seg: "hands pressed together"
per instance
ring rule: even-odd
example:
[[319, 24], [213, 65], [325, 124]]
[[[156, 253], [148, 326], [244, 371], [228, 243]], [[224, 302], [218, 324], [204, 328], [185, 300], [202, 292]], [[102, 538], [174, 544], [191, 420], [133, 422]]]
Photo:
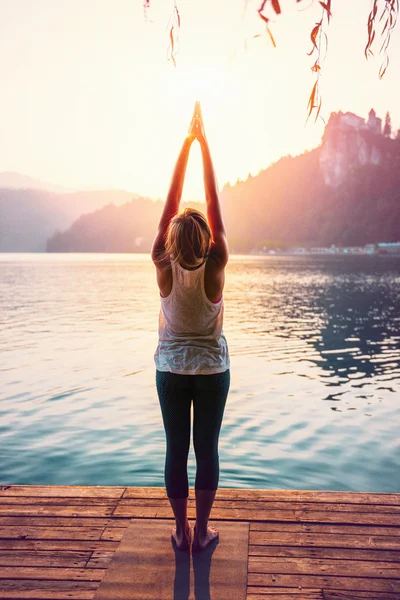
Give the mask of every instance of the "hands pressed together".
[[191, 142], [197, 139], [200, 144], [207, 143], [204, 127], [203, 119], [199, 100], [197, 101], [195, 103], [194, 111], [191, 123], [189, 127], [188, 138]]

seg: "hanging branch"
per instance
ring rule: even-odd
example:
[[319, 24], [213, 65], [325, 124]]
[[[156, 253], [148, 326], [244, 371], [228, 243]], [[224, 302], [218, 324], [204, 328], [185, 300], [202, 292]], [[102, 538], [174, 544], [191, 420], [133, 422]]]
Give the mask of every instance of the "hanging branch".
[[[311, 56], [316, 50], [317, 54], [317, 57], [311, 69], [316, 75], [316, 79], [310, 95], [307, 107], [308, 111], [306, 123], [313, 112], [313, 110], [316, 110], [315, 122], [316, 122], [320, 114], [322, 99], [319, 89], [319, 85], [321, 70], [321, 64], [326, 58], [328, 43], [328, 39], [326, 34], [323, 29], [324, 20], [326, 16], [329, 24], [331, 16], [331, 0], [327, 0], [327, 2], [319, 2], [323, 9], [321, 20], [315, 24], [311, 32], [310, 37], [312, 44], [312, 48], [308, 55]], [[325, 39], [325, 54], [321, 61], [322, 40]]]
[[[263, 0], [258, 10], [258, 13], [260, 17], [266, 24], [266, 30], [272, 43], [274, 47], [276, 47], [276, 43], [271, 31], [269, 27], [269, 23], [270, 19], [263, 14], [264, 9], [267, 2], [267, 0]], [[280, 14], [281, 12], [280, 3], [279, 5], [279, 0], [271, 0], [272, 6], [276, 14]], [[259, 35], [257, 35], [253, 37], [259, 37]]]
[[[390, 41], [391, 33], [395, 26], [399, 15], [399, 0], [384, 0], [384, 3], [379, 21], [380, 22], [386, 17], [381, 33], [381, 37], [386, 33], [384, 40], [380, 49], [379, 54], [383, 52], [384, 58], [379, 71], [379, 77], [381, 80], [386, 71], [389, 64], [389, 57], [387, 52]], [[376, 35], [375, 23], [378, 11], [379, 0], [374, 0], [373, 6], [370, 12], [367, 25], [368, 39], [364, 52], [366, 59], [373, 54], [371, 47]]]
[[169, 27], [169, 38], [170, 42], [168, 48], [168, 61], [171, 60], [176, 68], [176, 62], [175, 55], [179, 52], [179, 48], [177, 48], [178, 38], [178, 34], [180, 27], [181, 23], [180, 14], [175, 0], [174, 5], [173, 12], [168, 23], [167, 27]]
[[143, 0], [143, 6], [144, 18], [147, 23], [147, 9], [151, 8], [150, 7], [150, 0]]
[[[382, 79], [389, 65], [388, 49], [392, 32], [397, 22], [400, 11], [399, 5], [400, 0], [373, 0], [373, 5], [369, 15], [367, 24], [368, 40], [364, 52], [366, 58], [373, 54], [371, 48], [376, 36], [376, 30], [375, 26], [379, 3], [383, 3], [382, 11], [378, 22], [383, 21], [386, 16], [381, 33], [385, 37], [379, 52], [385, 55], [379, 71], [379, 78]], [[307, 120], [316, 108], [316, 121], [319, 115], [321, 106], [321, 97], [319, 93], [319, 80], [321, 68], [321, 41], [323, 35], [326, 45], [325, 60], [327, 49], [327, 36], [323, 30], [324, 20], [326, 16], [329, 25], [332, 14], [331, 9], [331, 0], [319, 1], [323, 11], [322, 18], [313, 28], [310, 35], [312, 46], [309, 56], [315, 51], [319, 54], [311, 69], [318, 76], [309, 97]], [[177, 45], [180, 26], [180, 15], [177, 7], [176, 0], [174, 0], [174, 9], [168, 25], [169, 29], [169, 36], [168, 59], [176, 65], [175, 57], [178, 52]], [[259, 16], [266, 25], [266, 29], [273, 46], [276, 47], [276, 43], [269, 26], [270, 19], [263, 13], [268, 2], [277, 16], [281, 14], [280, 0], [262, 0], [257, 12]], [[150, 7], [151, 0], [143, 0], [144, 11]], [[248, 0], [244, 0], [246, 10]], [[296, 0], [297, 4], [304, 0]], [[262, 34], [256, 34], [254, 38], [258, 37]]]

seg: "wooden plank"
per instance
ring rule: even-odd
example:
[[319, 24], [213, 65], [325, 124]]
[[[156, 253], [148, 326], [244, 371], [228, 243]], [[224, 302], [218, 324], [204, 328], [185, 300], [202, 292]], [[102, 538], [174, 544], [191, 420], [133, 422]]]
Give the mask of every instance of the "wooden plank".
[[317, 590], [306, 588], [281, 588], [277, 587], [269, 588], [263, 588], [253, 587], [248, 589], [246, 600], [276, 600], [283, 597], [286, 600], [299, 600], [308, 599], [310, 594], [321, 594], [316, 598], [325, 600], [400, 600], [400, 595], [392, 592], [373, 592], [341, 590]]
[[127, 518], [110, 517], [106, 518], [100, 517], [85, 517], [77, 516], [73, 517], [23, 516], [20, 515], [16, 516], [0, 516], [0, 526], [28, 526], [37, 527], [41, 526], [50, 527], [66, 527], [70, 526], [91, 527], [127, 527], [131, 519]]
[[126, 529], [127, 528], [113, 528], [107, 527], [102, 534], [100, 539], [102, 540], [121, 541], [125, 533]]
[[94, 582], [78, 581], [74, 582], [68, 581], [36, 580], [20, 580], [10, 579], [8, 580], [0, 580], [0, 599], [15, 599], [46, 600], [65, 600], [69, 599], [76, 600], [91, 600], [100, 582]]
[[322, 575], [282, 574], [270, 574], [248, 573], [248, 586], [256, 586], [259, 588], [272, 588], [276, 586], [281, 587], [293, 587], [300, 586], [303, 588], [318, 587], [324, 590], [324, 594], [326, 589], [347, 590], [358, 590], [370, 592], [391, 592], [400, 593], [400, 579], [395, 579], [352, 577], [339, 577]]
[[[213, 504], [213, 510], [220, 509], [236, 509], [240, 511], [246, 510], [274, 510], [283, 511], [292, 510], [317, 511], [355, 513], [371, 513], [378, 514], [383, 513], [400, 515], [400, 505], [389, 504], [391, 505], [373, 504], [332, 502], [332, 503], [322, 502], [314, 503], [310, 502], [292, 501], [280, 502], [260, 500], [254, 501], [245, 499], [241, 500], [216, 499]], [[149, 499], [125, 498], [118, 501], [118, 508], [136, 506], [157, 506], [161, 508], [169, 507], [169, 501], [161, 498], [153, 499]], [[195, 499], [188, 498], [188, 508], [195, 508], [196, 504]]]
[[308, 575], [328, 575], [346, 577], [365, 577], [394, 579], [399, 578], [399, 586], [400, 584], [400, 565], [389, 562], [365, 561], [350, 561], [337, 558], [329, 561], [317, 559], [303, 558], [286, 558], [264, 557], [255, 557], [251, 556], [248, 560], [248, 573], [280, 573]]
[[[121, 498], [139, 498], [137, 499], [152, 498], [167, 499], [166, 487], [130, 487], [126, 487], [124, 492]], [[192, 487], [192, 495], [194, 498], [194, 491]]]
[[[306, 502], [295, 502], [289, 501], [283, 502], [249, 501], [245, 500], [241, 501], [219, 500], [215, 500], [213, 504], [213, 508], [234, 508], [238, 509], [275, 510], [285, 511], [288, 510], [299, 510], [312, 512], [319, 511], [353, 513], [396, 514], [400, 515], [400, 505], [393, 505], [346, 503], [335, 502], [331, 503], [321, 502], [316, 503]], [[120, 500], [117, 506], [122, 506], [137, 501], [131, 500]], [[188, 507], [195, 507], [195, 500], [188, 500]]]
[[103, 540], [99, 541], [83, 539], [85, 540], [64, 540], [44, 539], [40, 540], [36, 539], [0, 539], [0, 550], [15, 551], [20, 551], [33, 550], [38, 551], [42, 550], [47, 551], [88, 551], [92, 552], [97, 550], [101, 551], [105, 551], [105, 550], [114, 552], [119, 547], [119, 541], [113, 541]]
[[[216, 501], [221, 499], [234, 500], [253, 500], [273, 501], [283, 503], [289, 501], [312, 502], [329, 502], [393, 505], [400, 506], [400, 494], [386, 493], [352, 492], [321, 490], [276, 490], [225, 488], [219, 487], [216, 496]], [[72, 497], [131, 498], [167, 498], [165, 487], [142, 487], [94, 486], [75, 486], [3, 485], [0, 489], [0, 496], [15, 496], [38, 497], [42, 496], [57, 497]], [[192, 486], [189, 490], [189, 497], [194, 498], [196, 494]]]
[[[161, 509], [156, 506], [142, 506], [133, 506], [127, 515], [122, 514], [118, 514], [118, 505], [111, 516], [119, 518], [122, 517], [126, 517], [130, 519], [141, 519], [139, 518], [152, 519], [159, 518], [158, 514]], [[166, 512], [168, 513], [168, 517], [161, 517], [164, 518], [173, 517], [173, 513], [170, 505], [168, 510], [166, 507]]]
[[106, 506], [113, 507], [117, 506], [119, 500], [104, 498], [78, 497], [74, 498], [64, 497], [52, 497], [48, 496], [44, 497], [2, 496], [0, 494], [0, 508], [4, 505], [19, 506], [29, 505], [32, 506], [51, 505], [72, 506]]
[[297, 590], [297, 591], [293, 588], [284, 588], [287, 591], [283, 591], [282, 593], [270, 595], [271, 594], [255, 594], [257, 595], [247, 594], [246, 596], [246, 600], [324, 600], [323, 596], [322, 591], [316, 592], [309, 592], [306, 590]]
[[0, 589], [0, 600], [54, 600], [91, 600], [93, 597], [94, 591], [81, 591], [69, 589], [69, 590], [40, 590], [9, 591], [3, 593]]
[[302, 544], [298, 546], [289, 546], [277, 545], [265, 546], [249, 545], [249, 556], [258, 556], [295, 557], [304, 557], [326, 559], [340, 558], [350, 560], [359, 560], [400, 562], [400, 549], [396, 550], [377, 550], [367, 549], [345, 548], [341, 546], [336, 548], [328, 547], [312, 547]]
[[400, 594], [388, 592], [380, 593], [382, 592], [367, 592], [357, 591], [335, 590], [324, 590], [324, 600], [400, 600]]
[[376, 535], [387, 535], [393, 537], [400, 537], [400, 529], [396, 527], [374, 526], [367, 526], [347, 524], [328, 524], [306, 523], [260, 522], [250, 522], [250, 532], [259, 531], [271, 531], [294, 532], [324, 533], [325, 535], [332, 534], [345, 534]]
[[289, 591], [281, 594], [275, 595], [252, 595], [246, 594], [246, 600], [291, 600], [324, 600], [322, 592], [318, 593], [303, 593], [300, 597], [298, 594], [294, 595], [291, 593], [289, 588]]
[[56, 552], [42, 551], [15, 551], [11, 553], [8, 551], [0, 550], [0, 567], [7, 566], [33, 566], [56, 567], [63, 567], [84, 568], [91, 557], [91, 552], [74, 552], [60, 551]]
[[115, 552], [100, 551], [92, 552], [92, 555], [86, 566], [88, 568], [99, 568], [106, 569], [109, 565], [115, 553]]
[[5, 496], [38, 496], [61, 497], [91, 497], [112, 498], [117, 499], [122, 497], [126, 489], [125, 487], [111, 486], [54, 486], [32, 485], [2, 485], [0, 488], [0, 495]]
[[291, 546], [312, 546], [338, 548], [380, 549], [395, 550], [399, 550], [400, 539], [397, 537], [385, 536], [347, 535], [343, 533], [339, 535], [331, 535], [327, 538], [327, 534], [306, 533], [261, 532], [250, 532], [250, 545], [269, 546], [275, 545], [280, 546], [284, 545]]
[[[373, 504], [393, 504], [398, 506], [400, 502], [400, 494], [392, 493], [348, 492], [340, 491], [318, 490], [274, 490], [225, 488], [219, 487], [216, 494], [216, 499], [245, 500], [261, 500], [281, 502], [292, 501], [315, 502], [343, 502]], [[122, 498], [130, 497], [130, 491], [133, 488], [127, 488]], [[189, 497], [195, 497], [194, 489], [190, 487], [189, 492]]]
[[[114, 510], [114, 506], [98, 506], [60, 505], [55, 505], [51, 504], [45, 505], [31, 505], [0, 505], [0, 515], [7, 516], [29, 515], [36, 516], [66, 516], [73, 517], [75, 516], [108, 517], [112, 515]], [[154, 512], [155, 509], [148, 509]]]
[[[258, 510], [213, 508], [212, 513], [212, 517], [217, 520], [244, 521], [281, 521], [317, 523], [341, 523], [378, 525], [387, 525], [400, 527], [400, 514], [391, 514], [349, 513], [293, 510], [284, 511], [280, 510]], [[114, 511], [113, 515], [123, 517], [133, 517], [137, 515], [137, 507], [119, 506]], [[156, 517], [163, 519], [170, 517], [172, 511], [171, 507], [165, 506], [157, 510]], [[195, 519], [196, 515], [195, 508], [188, 508], [188, 519]]]
[[75, 581], [101, 581], [105, 574], [105, 570], [82, 568], [84, 569], [74, 568], [63, 568], [25, 567], [17, 566], [9, 567], [5, 566], [0, 569], [0, 579], [43, 579]]
[[[103, 528], [89, 527], [66, 527], [62, 528], [52, 527], [48, 528], [44, 527], [12, 527], [0, 527], [0, 538], [29, 539], [64, 539], [87, 540], [85, 539], [99, 540], [103, 532]], [[113, 528], [105, 528], [112, 530]], [[125, 531], [126, 527], [122, 529]]]
[[292, 600], [324, 600], [322, 590], [314, 588], [302, 588], [296, 587], [290, 588], [286, 587], [282, 588], [275, 587], [273, 588], [258, 588], [259, 592], [253, 593], [253, 588], [247, 590], [247, 600], [277, 600], [277, 598], [289, 598]]

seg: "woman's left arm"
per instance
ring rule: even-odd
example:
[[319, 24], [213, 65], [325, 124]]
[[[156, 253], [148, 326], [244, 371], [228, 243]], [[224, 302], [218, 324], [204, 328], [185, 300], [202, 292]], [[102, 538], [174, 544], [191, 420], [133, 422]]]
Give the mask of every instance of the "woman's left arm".
[[186, 171], [190, 148], [195, 137], [188, 135], [185, 139], [177, 161], [175, 167], [169, 190], [163, 211], [160, 220], [157, 234], [154, 240], [151, 253], [153, 262], [156, 262], [158, 257], [165, 251], [165, 235], [169, 224], [172, 218], [178, 213]]

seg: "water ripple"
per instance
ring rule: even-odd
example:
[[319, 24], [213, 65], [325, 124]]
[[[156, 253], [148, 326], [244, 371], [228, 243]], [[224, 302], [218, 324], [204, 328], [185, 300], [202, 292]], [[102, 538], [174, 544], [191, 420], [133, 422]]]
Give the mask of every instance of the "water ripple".
[[[399, 492], [400, 443], [398, 438], [400, 377], [400, 294], [399, 259], [390, 257], [272, 257], [232, 256], [227, 266], [224, 327], [231, 355], [231, 386], [220, 435], [220, 487], [290, 489], [319, 489]], [[2, 322], [0, 348], [0, 478], [3, 483], [77, 485], [164, 485], [165, 436], [156, 388], [153, 356], [157, 341], [159, 299], [154, 269], [149, 255], [37, 255], [0, 255], [0, 311]], [[188, 464], [190, 486], [194, 485], [196, 463], [192, 444]]]

